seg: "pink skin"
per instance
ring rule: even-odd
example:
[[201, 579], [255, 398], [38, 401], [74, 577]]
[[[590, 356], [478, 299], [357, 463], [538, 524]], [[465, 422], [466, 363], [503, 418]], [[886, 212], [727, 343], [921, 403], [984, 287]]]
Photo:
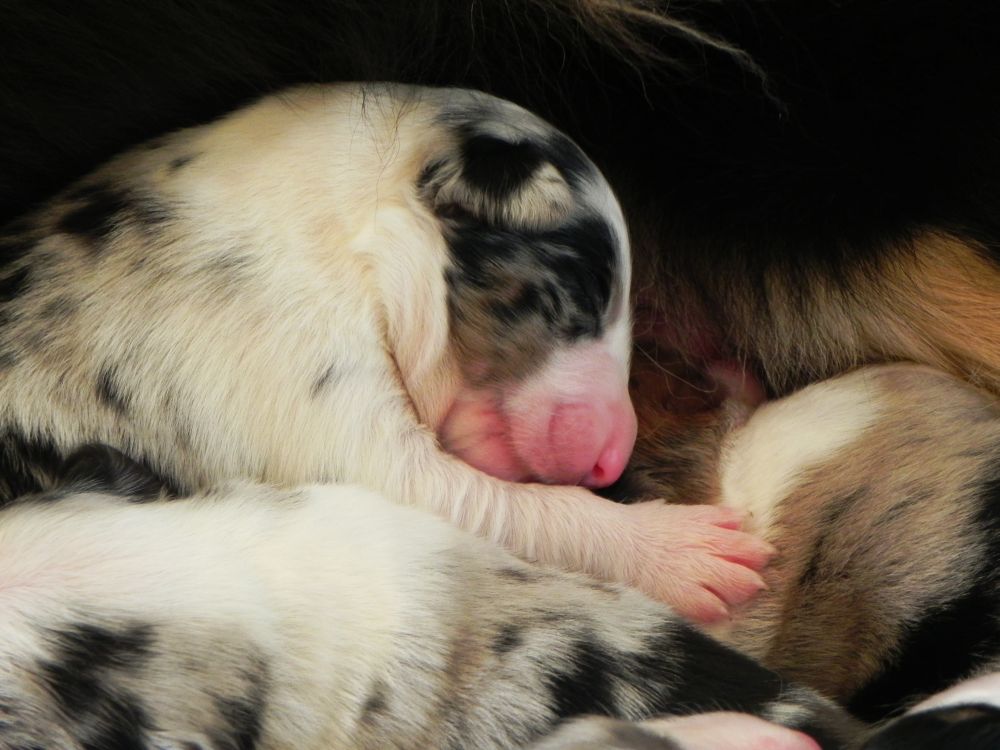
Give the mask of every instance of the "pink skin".
[[731, 360], [713, 360], [706, 365], [706, 375], [719, 386], [726, 399], [732, 400], [754, 409], [766, 401], [766, 396], [763, 386], [757, 378], [736, 362]]
[[509, 389], [479, 390], [467, 388], [461, 390], [437, 431], [446, 449], [483, 472], [511, 481], [606, 487], [620, 478], [633, 449], [636, 433], [636, 418], [625, 384], [625, 368], [599, 345], [591, 345], [563, 357], [526, 382]]
[[817, 742], [803, 733], [780, 726], [749, 715], [729, 712], [715, 712], [646, 722], [642, 724], [671, 739], [685, 750], [822, 750]]
[[[506, 389], [461, 389], [437, 430], [444, 449], [484, 472], [507, 481], [576, 485], [597, 488], [610, 485], [621, 476], [633, 447], [636, 434], [636, 417], [627, 392], [627, 365], [611, 355], [600, 341], [560, 355], [530, 379]], [[648, 502], [621, 508], [640, 549], [656, 550], [621, 575], [623, 581], [666, 603], [688, 619], [706, 624], [726, 619], [732, 608], [751, 600], [766, 585], [758, 573], [776, 552], [771, 545], [741, 531], [742, 515], [729, 509], [703, 505], [670, 505]]]

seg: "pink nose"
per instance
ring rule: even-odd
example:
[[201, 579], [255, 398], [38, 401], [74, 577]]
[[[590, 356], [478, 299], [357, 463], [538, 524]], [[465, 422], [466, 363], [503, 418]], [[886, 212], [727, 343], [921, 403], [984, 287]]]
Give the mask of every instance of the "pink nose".
[[549, 425], [548, 448], [543, 457], [534, 457], [541, 465], [538, 473], [549, 481], [567, 484], [579, 484], [592, 488], [605, 487], [615, 482], [622, 474], [633, 449], [636, 433], [636, 420], [634, 411], [629, 401], [601, 404], [561, 404], [554, 409]]
[[583, 479], [580, 484], [586, 487], [595, 489], [609, 486], [619, 479], [624, 470], [630, 455], [632, 446], [628, 446], [627, 452], [622, 450], [622, 446], [617, 444], [608, 444], [601, 453], [596, 463], [590, 471]]

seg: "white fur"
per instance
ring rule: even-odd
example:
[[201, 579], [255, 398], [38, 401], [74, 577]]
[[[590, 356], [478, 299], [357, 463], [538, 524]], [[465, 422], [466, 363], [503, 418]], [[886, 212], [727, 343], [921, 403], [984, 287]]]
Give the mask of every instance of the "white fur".
[[815, 384], [789, 398], [767, 403], [758, 409], [751, 420], [730, 437], [724, 449], [721, 464], [722, 505], [748, 513], [748, 528], [764, 532], [774, 520], [775, 503], [784, 498], [808, 470], [860, 438], [879, 418], [881, 409], [877, 388], [868, 382], [869, 376], [865, 370], [843, 377]]
[[[46, 236], [29, 257], [33, 279], [11, 327], [12, 340], [25, 343], [16, 364], [0, 373], [2, 415], [26, 436], [47, 435], [64, 451], [90, 441], [106, 443], [143, 458], [184, 486], [201, 489], [229, 479], [253, 479], [281, 485], [337, 481], [359, 482], [402, 504], [426, 508], [531, 560], [538, 560], [642, 585], [655, 596], [665, 592], [639, 574], [698, 551], [675, 552], [676, 512], [654, 506], [623, 507], [578, 488], [513, 484], [488, 476], [442, 452], [433, 431], [462, 387], [462, 375], [449, 337], [444, 275], [448, 255], [440, 221], [419, 194], [421, 169], [443, 159], [456, 160], [456, 137], [443, 114], [526, 137], [555, 131], [517, 106], [473, 92], [382, 86], [335, 85], [297, 88], [259, 102], [211, 125], [170, 135], [159, 147], [126, 153], [84, 181], [163, 201], [170, 218], [153, 228], [120, 223], [97, 252], [58, 224], [74, 206], [72, 193], [34, 218]], [[624, 221], [608, 186], [594, 169], [571, 212], [605, 215], [619, 238], [618, 305], [601, 346], [627, 372], [629, 259]], [[128, 403], [126, 415], [95, 398], [95, 383], [105, 367]], [[538, 196], [563, 189], [542, 169], [538, 188], [510, 210], [522, 219], [539, 210]], [[78, 304], [71, 320], [52, 327], [43, 311], [67, 298]], [[564, 208], [555, 199], [538, 221], [552, 221]]]

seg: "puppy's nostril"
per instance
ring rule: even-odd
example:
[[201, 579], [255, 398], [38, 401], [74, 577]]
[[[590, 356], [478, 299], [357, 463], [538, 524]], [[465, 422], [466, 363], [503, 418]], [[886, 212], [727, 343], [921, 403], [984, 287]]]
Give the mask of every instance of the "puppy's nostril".
[[589, 475], [585, 480], [585, 485], [597, 488], [606, 486], [605, 481], [606, 473], [601, 465], [596, 465], [591, 471]]
[[604, 450], [596, 463], [581, 483], [584, 486], [595, 489], [609, 486], [619, 479], [624, 470], [627, 458], [617, 446], [609, 446]]

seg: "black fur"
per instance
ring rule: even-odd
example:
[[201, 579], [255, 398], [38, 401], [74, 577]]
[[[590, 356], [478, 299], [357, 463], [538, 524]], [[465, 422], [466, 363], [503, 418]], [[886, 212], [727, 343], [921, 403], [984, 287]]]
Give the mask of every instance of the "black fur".
[[121, 190], [99, 185], [86, 187], [72, 196], [80, 202], [65, 213], [58, 223], [58, 228], [63, 232], [79, 235], [91, 241], [90, 248], [95, 253], [100, 251], [108, 237], [117, 225], [119, 216], [125, 211], [129, 202]]
[[484, 134], [475, 134], [467, 137], [461, 147], [463, 168], [462, 175], [469, 184], [499, 201], [503, 201], [520, 188], [545, 160], [545, 156], [537, 144], [527, 141], [512, 143], [507, 140]]
[[0, 508], [20, 496], [39, 493], [52, 487], [52, 479], [59, 471], [63, 458], [49, 439], [42, 437], [29, 437], [19, 433], [9, 431], [0, 435]]
[[764, 705], [778, 699], [784, 686], [783, 681], [775, 674], [765, 669], [752, 660], [734, 651], [720, 650], [715, 642], [694, 628], [682, 630], [675, 637], [675, 651], [678, 659], [683, 665], [678, 671], [682, 681], [674, 689], [675, 695], [693, 706], [715, 705], [718, 709], [758, 713]]
[[122, 417], [127, 417], [130, 410], [128, 401], [118, 384], [115, 369], [111, 365], [102, 368], [97, 378], [96, 393], [99, 401], [104, 404]]
[[137, 673], [146, 662], [155, 639], [152, 626], [136, 624], [114, 629], [79, 623], [49, 634], [54, 646], [54, 659], [39, 664], [39, 671], [61, 710], [80, 732], [81, 746], [89, 750], [140, 750], [145, 747], [144, 732], [151, 728], [146, 712], [138, 699], [127, 690], [114, 686], [113, 674]]
[[12, 271], [4, 278], [0, 282], [0, 303], [10, 302], [23, 294], [27, 287], [28, 278], [30, 274], [30, 268], [26, 267], [21, 267]]
[[61, 493], [78, 492], [98, 492], [126, 497], [135, 502], [142, 502], [164, 497], [175, 497], [182, 494], [179, 489], [155, 472], [146, 464], [128, 457], [124, 454], [106, 445], [88, 445], [80, 448], [65, 458], [53, 471], [52, 485]]
[[953, 598], [939, 602], [930, 608], [923, 619], [911, 625], [908, 633], [896, 651], [894, 660], [873, 680], [853, 696], [847, 707], [857, 716], [874, 721], [902, 711], [914, 695], [933, 694], [966, 677], [985, 660], [1000, 655], [1000, 571], [997, 566], [1000, 555], [1000, 478], [983, 481], [980, 491], [980, 508], [972, 527], [982, 536], [968, 543], [982, 546], [979, 569], [968, 573], [963, 579], [967, 584], [965, 588], [953, 592]]
[[[615, 278], [615, 244], [609, 227], [597, 219], [582, 220], [565, 227], [547, 231], [515, 230], [486, 225], [473, 219], [453, 220], [447, 235], [455, 268], [448, 276], [449, 297], [453, 311], [461, 312], [469, 306], [468, 298], [492, 291], [488, 296], [489, 312], [481, 318], [489, 324], [495, 319], [506, 324], [505, 344], [522, 347], [527, 342], [517, 341], [517, 326], [537, 318], [539, 323], [565, 341], [599, 337], [603, 332]], [[526, 334], [535, 334], [535, 327], [530, 327]]]
[[902, 718], [877, 734], [863, 746], [863, 750], [994, 750], [1000, 746], [1000, 710], [993, 706], [977, 705], [957, 705], [919, 712]]
[[646, 195], [683, 222], [678, 233], [727, 239], [703, 248], [715, 254], [755, 250], [760, 256], [810, 254], [837, 263], [930, 220], [995, 238], [1000, 95], [993, 83], [999, 10], [988, 2], [787, 0], [708, 3], [670, 7], [674, 15], [745, 49], [769, 75], [766, 84], [734, 56], [662, 31], [639, 31], [640, 40], [675, 62], [646, 67], [622, 58], [541, 3], [467, 4], [388, 2], [371, 5], [323, 0], [303, 0], [279, 6], [263, 1], [211, 0], [196, 9], [172, 0], [142, 9], [121, 0], [110, 0], [95, 8], [41, 0], [28, 10], [20, 3], [0, 8], [5, 63], [0, 102], [0, 205], [12, 214], [118, 150], [166, 129], [212, 117], [266, 91], [300, 80], [389, 79], [469, 85], [505, 95], [549, 116], [617, 172], [654, 193]]
[[622, 715], [615, 702], [611, 683], [619, 672], [618, 654], [608, 649], [592, 634], [585, 634], [576, 643], [571, 654], [572, 666], [570, 670], [557, 672], [551, 678], [549, 686], [552, 707], [558, 719], [588, 714]]

